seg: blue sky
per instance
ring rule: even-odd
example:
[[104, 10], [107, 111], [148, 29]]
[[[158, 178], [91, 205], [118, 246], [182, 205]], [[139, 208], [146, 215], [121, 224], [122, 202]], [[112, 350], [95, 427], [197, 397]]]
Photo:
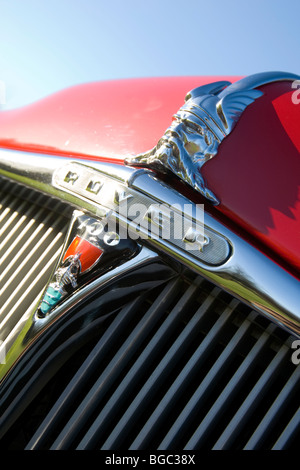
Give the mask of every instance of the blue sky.
[[22, 106], [58, 90], [78, 83], [119, 78], [183, 75], [244, 75], [269, 70], [282, 70], [300, 74], [300, 35], [299, 28], [300, 0], [226, 0], [181, 0], [116, 0], [110, 1], [102, 0], [0, 0], [0, 80], [6, 84], [6, 109]]

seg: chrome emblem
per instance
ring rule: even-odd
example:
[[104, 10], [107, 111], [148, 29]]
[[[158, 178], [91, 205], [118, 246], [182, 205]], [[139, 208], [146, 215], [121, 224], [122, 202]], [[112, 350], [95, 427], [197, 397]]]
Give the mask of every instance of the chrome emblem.
[[270, 72], [252, 75], [235, 83], [224, 81], [217, 82], [198, 87], [189, 92], [185, 98], [185, 103], [174, 116], [172, 124], [166, 131], [155, 147], [150, 151], [125, 160], [126, 164], [139, 167], [145, 167], [162, 172], [171, 172], [187, 183], [200, 193], [208, 200], [214, 204], [218, 204], [219, 200], [216, 196], [207, 186], [201, 173], [202, 166], [209, 160], [217, 155], [219, 146], [223, 139], [229, 135], [245, 109], [264, 93], [256, 88], [265, 84], [280, 80], [287, 80], [294, 79], [294, 75], [281, 72]]
[[79, 211], [74, 211], [73, 218], [69, 232], [66, 238], [65, 247], [51, 279], [43, 295], [38, 311], [38, 316], [43, 317], [47, 315], [61, 302], [96, 276], [100, 275], [134, 255], [137, 249], [136, 244], [130, 240], [121, 240], [117, 232], [107, 231], [106, 226], [99, 220], [89, 216]]
[[48, 287], [41, 303], [40, 309], [43, 314], [47, 314], [51, 308], [52, 308], [68, 294], [67, 285], [74, 289], [78, 288], [78, 277], [86, 272], [91, 270], [99, 260], [103, 253], [103, 250], [83, 238], [76, 236], [68, 248], [65, 254], [61, 266], [55, 271], [55, 282], [52, 282]]

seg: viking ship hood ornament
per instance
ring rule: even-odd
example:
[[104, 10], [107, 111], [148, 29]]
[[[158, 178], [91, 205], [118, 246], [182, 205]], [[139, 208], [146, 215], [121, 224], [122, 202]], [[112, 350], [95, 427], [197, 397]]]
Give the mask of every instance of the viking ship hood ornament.
[[256, 88], [269, 83], [282, 80], [295, 80], [300, 78], [293, 74], [281, 72], [269, 72], [252, 75], [234, 83], [223, 81], [216, 82], [195, 88], [186, 95], [184, 104], [174, 116], [171, 124], [155, 147], [150, 151], [125, 160], [126, 164], [139, 167], [145, 167], [165, 173], [172, 172], [199, 192], [208, 200], [214, 204], [219, 204], [218, 199], [207, 186], [201, 173], [202, 166], [216, 155], [220, 144], [232, 131], [244, 110], [264, 93]]

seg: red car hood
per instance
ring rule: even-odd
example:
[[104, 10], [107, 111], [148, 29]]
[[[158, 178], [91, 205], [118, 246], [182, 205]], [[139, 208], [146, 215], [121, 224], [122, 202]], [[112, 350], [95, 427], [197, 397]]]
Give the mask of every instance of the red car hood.
[[[260, 87], [265, 94], [246, 109], [233, 131], [221, 144], [217, 157], [204, 164], [203, 174], [209, 186], [221, 202], [216, 208], [204, 206], [219, 218], [224, 219], [245, 237], [255, 242], [266, 253], [298, 277], [300, 265], [300, 105], [292, 99], [296, 90], [291, 88], [291, 82], [282, 81]], [[55, 94], [40, 101], [20, 109], [2, 112], [0, 116], [0, 146], [6, 148], [114, 161], [123, 164], [124, 157], [141, 153], [154, 147], [170, 123], [173, 115], [182, 105], [187, 92], [193, 88], [213, 81], [222, 80], [235, 81], [241, 77], [179, 77], [171, 78], [131, 79], [119, 81], [99, 82], [76, 86]], [[202, 203], [201, 195], [189, 190], [189, 196]]]

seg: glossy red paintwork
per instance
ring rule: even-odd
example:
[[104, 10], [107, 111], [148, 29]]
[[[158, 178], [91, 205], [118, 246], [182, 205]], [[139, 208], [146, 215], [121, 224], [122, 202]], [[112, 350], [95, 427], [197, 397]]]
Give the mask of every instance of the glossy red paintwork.
[[[0, 145], [12, 148], [18, 148], [34, 151], [51, 152], [67, 154], [74, 154], [92, 157], [103, 157], [114, 160], [118, 159], [123, 162], [124, 157], [146, 151], [155, 146], [158, 140], [169, 125], [172, 116], [182, 104], [186, 93], [191, 89], [202, 84], [220, 79], [216, 77], [185, 77], [173, 78], [164, 77], [159, 78], [96, 82], [90, 83], [69, 88], [23, 108], [0, 113]], [[232, 81], [230, 76], [227, 80]]]
[[[300, 106], [292, 102], [291, 82], [281, 82], [260, 87], [265, 94], [246, 109], [232, 133], [220, 145], [218, 155], [203, 166], [203, 173], [208, 185], [222, 201], [216, 209], [206, 208], [230, 223], [245, 236], [257, 241], [261, 249], [273, 256], [298, 275], [300, 266], [300, 136], [299, 130]], [[31, 151], [78, 156], [85, 158], [110, 160], [122, 163], [125, 156], [147, 151], [155, 145], [171, 121], [171, 117], [183, 103], [185, 95], [192, 88], [212, 81], [223, 80], [234, 81], [240, 77], [169, 77], [91, 83], [74, 87], [55, 94], [38, 102], [17, 110], [7, 111], [0, 114], [0, 146]], [[193, 199], [202, 203], [201, 197], [192, 192]]]
[[300, 105], [293, 103], [292, 96], [295, 91], [291, 87], [291, 82], [277, 82], [260, 88], [265, 94], [245, 110], [232, 134], [220, 146], [218, 156], [207, 163], [203, 168], [203, 173], [211, 188], [222, 201], [217, 209], [265, 244], [292, 266], [299, 272], [300, 266]]

